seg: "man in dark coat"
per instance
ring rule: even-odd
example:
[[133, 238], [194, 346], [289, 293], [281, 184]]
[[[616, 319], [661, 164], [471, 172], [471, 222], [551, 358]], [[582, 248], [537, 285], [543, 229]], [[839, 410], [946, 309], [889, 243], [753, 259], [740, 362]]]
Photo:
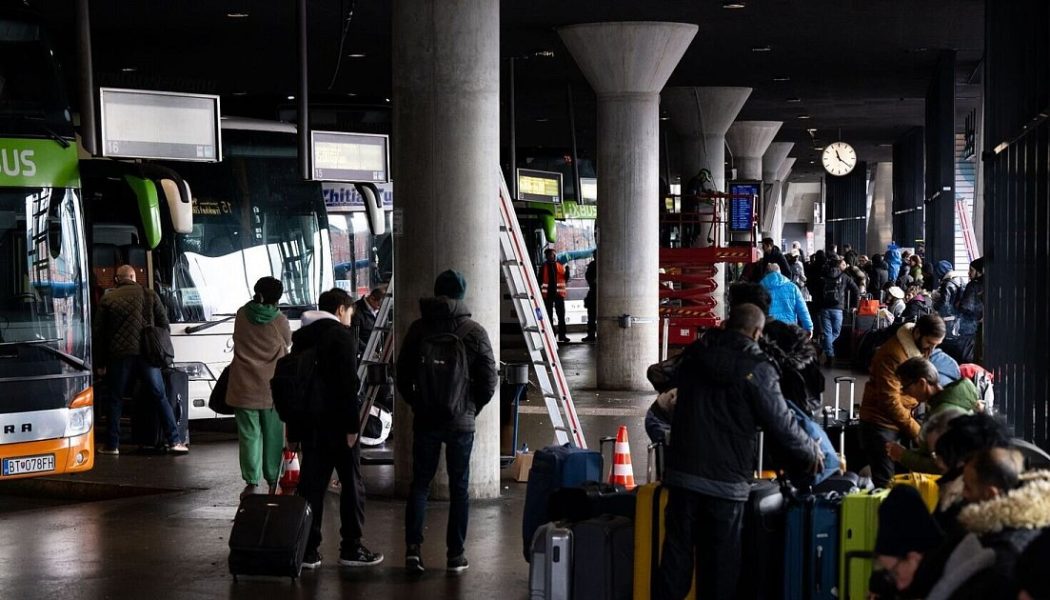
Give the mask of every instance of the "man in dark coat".
[[735, 598], [742, 558], [741, 534], [744, 508], [754, 476], [757, 433], [759, 426], [778, 444], [793, 465], [818, 472], [823, 468], [820, 448], [798, 425], [780, 392], [777, 370], [757, 344], [765, 322], [762, 310], [752, 304], [735, 305], [723, 330], [712, 330], [688, 349], [681, 372], [664, 483], [670, 489], [665, 540], [660, 567], [654, 582], [655, 598], [684, 598], [690, 587], [695, 567], [698, 599]]
[[756, 268], [752, 270], [752, 279], [757, 282], [761, 280], [768, 271], [768, 264], [775, 264], [779, 266], [781, 274], [790, 275], [791, 269], [786, 258], [778, 247], [774, 243], [773, 238], [764, 238], [762, 241], [763, 256]]
[[351, 328], [356, 330], [359, 342], [358, 359], [363, 355], [373, 331], [378, 313], [385, 295], [385, 291], [378, 287], [371, 290], [369, 294], [359, 299], [354, 303], [351, 321]]
[[[462, 275], [455, 270], [446, 270], [437, 277], [434, 287], [435, 297], [420, 299], [421, 318], [412, 323], [405, 335], [397, 361], [397, 389], [413, 410], [413, 472], [406, 512], [406, 569], [418, 573], [425, 571], [421, 556], [425, 513], [429, 489], [436, 472], [442, 444], [444, 444], [449, 483], [450, 501], [446, 540], [448, 573], [460, 573], [469, 567], [464, 551], [469, 511], [468, 487], [470, 459], [473, 447], [476, 416], [491, 399], [498, 383], [498, 378], [491, 343], [485, 329], [471, 319], [471, 313], [463, 301], [467, 284]], [[425, 341], [433, 335], [451, 333], [459, 337], [465, 350], [469, 377], [467, 384], [467, 398], [462, 399], [463, 412], [449, 416], [435, 413], [432, 408], [423, 405], [420, 384], [424, 356], [421, 351]]]

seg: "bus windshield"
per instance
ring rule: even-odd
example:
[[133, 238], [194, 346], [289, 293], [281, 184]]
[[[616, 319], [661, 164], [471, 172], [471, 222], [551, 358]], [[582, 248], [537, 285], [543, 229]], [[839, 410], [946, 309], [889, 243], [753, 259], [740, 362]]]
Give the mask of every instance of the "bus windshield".
[[[285, 291], [280, 304], [299, 307], [314, 306], [319, 295], [332, 281], [327, 221], [319, 183], [302, 181], [299, 176], [293, 145], [241, 144], [227, 144], [223, 162], [218, 164], [179, 164], [176, 168], [191, 185], [194, 195], [194, 228], [190, 234], [176, 234], [169, 249], [170, 279], [164, 272], [168, 266], [159, 264], [157, 288], [165, 295], [174, 322], [199, 322], [236, 313], [238, 308], [252, 298], [255, 281], [262, 276], [272, 276], [282, 280]], [[257, 143], [259, 135], [273, 135], [253, 132]]]
[[16, 376], [55, 374], [83, 370], [89, 362], [89, 330], [84, 258], [85, 246], [82, 236], [82, 220], [78, 195], [74, 189], [52, 188], [2, 188], [0, 192], [0, 270], [0, 379]]
[[19, 136], [46, 137], [50, 135], [72, 136], [72, 124], [57, 65], [38, 25], [23, 21], [0, 18], [0, 128], [9, 136]]

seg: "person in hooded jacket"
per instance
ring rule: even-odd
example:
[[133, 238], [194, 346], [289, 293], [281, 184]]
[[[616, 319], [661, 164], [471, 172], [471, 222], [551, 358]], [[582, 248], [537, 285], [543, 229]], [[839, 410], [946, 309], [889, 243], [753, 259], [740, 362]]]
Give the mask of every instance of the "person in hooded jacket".
[[834, 347], [834, 342], [840, 335], [843, 322], [843, 314], [850, 296], [860, 298], [860, 290], [851, 277], [846, 274], [847, 263], [836, 255], [829, 255], [823, 274], [820, 293], [815, 298], [819, 305], [822, 328], [822, 346], [829, 366], [833, 363], [835, 354]]
[[885, 289], [889, 280], [889, 271], [884, 258], [882, 254], [873, 254], [869, 266], [868, 275], [869, 273], [869, 291], [875, 295], [876, 299], [882, 300], [881, 295]]
[[358, 398], [357, 356], [359, 341], [350, 327], [354, 300], [347, 291], [337, 288], [321, 293], [318, 302], [318, 310], [306, 311], [301, 318], [302, 327], [293, 334], [293, 355], [311, 348], [316, 348], [315, 385], [320, 385], [321, 413], [316, 421], [307, 424], [304, 431], [289, 431], [289, 438], [299, 438], [302, 443], [303, 461], [297, 493], [307, 499], [314, 514], [303, 563], [304, 568], [315, 569], [320, 566], [322, 558], [319, 552], [325, 497], [334, 469], [342, 485], [339, 501], [341, 539], [339, 565], [352, 567], [371, 566], [381, 563], [384, 555], [369, 551], [362, 543], [363, 534], [365, 490], [360, 471], [360, 404]]
[[[450, 501], [446, 540], [447, 572], [460, 573], [468, 568], [465, 547], [469, 510], [468, 488], [470, 460], [474, 441], [476, 416], [491, 399], [499, 380], [489, 335], [481, 325], [471, 320], [471, 314], [464, 300], [467, 284], [463, 275], [454, 270], [447, 270], [438, 275], [434, 284], [434, 297], [420, 299], [421, 318], [413, 322], [406, 333], [397, 360], [397, 389], [413, 410], [413, 471], [405, 517], [406, 567], [412, 573], [422, 573], [425, 569], [421, 556], [426, 507], [430, 486], [436, 473], [442, 445], [444, 445], [450, 495]], [[429, 413], [420, 401], [416, 383], [422, 362], [421, 345], [425, 339], [436, 334], [457, 332], [461, 330], [461, 339], [467, 355], [469, 380], [469, 396], [464, 403], [465, 412], [450, 418]]]
[[896, 243], [892, 242], [888, 245], [884, 256], [888, 271], [888, 281], [896, 283], [902, 263], [902, 256], [900, 248]]
[[938, 283], [936, 291], [932, 293], [933, 307], [947, 323], [949, 332], [953, 330], [953, 322], [956, 317], [956, 304], [966, 285], [965, 274], [955, 271], [952, 264], [945, 260], [941, 260], [934, 267], [934, 274]]
[[954, 329], [957, 333], [959, 340], [957, 344], [961, 349], [954, 357], [961, 362], [976, 362], [980, 363], [981, 353], [977, 346], [977, 342], [980, 338], [979, 332], [983, 321], [984, 305], [984, 281], [985, 259], [981, 257], [970, 263], [969, 276], [970, 280], [956, 303], [957, 325]]
[[767, 289], [771, 298], [768, 316], [773, 319], [788, 323], [799, 325], [812, 336], [813, 328], [813, 323], [799, 287], [781, 273], [779, 268], [775, 263], [767, 266], [768, 272], [761, 281], [761, 285]]
[[[283, 292], [283, 283], [272, 277], [262, 277], [255, 283], [253, 299], [238, 310], [235, 318], [233, 336], [233, 359], [230, 366], [226, 403], [233, 408], [238, 432], [240, 465], [242, 477], [247, 484], [241, 496], [259, 492], [272, 493], [278, 482], [284, 444], [284, 426], [273, 407], [273, 400], [269, 383], [273, 376], [277, 360], [286, 355], [292, 340], [288, 319], [278, 309], [277, 304]], [[258, 490], [261, 477], [268, 483], [268, 490]]]
[[785, 451], [791, 462], [803, 469], [820, 472], [824, 466], [819, 445], [800, 428], [779, 390], [777, 370], [757, 344], [766, 320], [760, 308], [748, 303], [732, 307], [724, 329], [711, 330], [686, 350], [674, 413], [664, 483], [669, 489], [665, 540], [659, 570], [654, 576], [654, 599], [684, 598], [692, 584], [694, 569], [697, 577], [697, 599], [735, 598], [742, 558], [741, 535], [744, 509], [754, 476], [754, 459], [759, 427]]

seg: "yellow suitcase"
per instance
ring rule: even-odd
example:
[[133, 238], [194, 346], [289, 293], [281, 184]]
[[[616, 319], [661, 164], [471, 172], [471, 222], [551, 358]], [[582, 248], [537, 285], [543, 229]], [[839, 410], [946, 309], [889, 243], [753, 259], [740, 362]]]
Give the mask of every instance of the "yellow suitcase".
[[907, 485], [916, 488], [919, 492], [927, 506], [928, 510], [932, 513], [939, 501], [939, 489], [937, 483], [939, 479], [940, 475], [921, 473], [909, 473], [905, 474], [895, 475], [891, 483], [891, 487], [902, 485]]
[[[651, 578], [657, 572], [665, 534], [665, 519], [664, 515], [668, 500], [668, 490], [659, 483], [648, 483], [637, 488], [637, 496], [635, 528], [634, 596], [634, 600], [649, 600], [651, 596]], [[695, 600], [696, 594], [695, 573], [694, 581], [686, 600]]]

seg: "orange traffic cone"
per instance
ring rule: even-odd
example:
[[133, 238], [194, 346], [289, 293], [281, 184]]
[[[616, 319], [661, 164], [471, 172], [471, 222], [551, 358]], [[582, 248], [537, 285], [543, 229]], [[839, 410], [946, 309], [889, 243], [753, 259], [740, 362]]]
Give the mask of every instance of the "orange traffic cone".
[[625, 425], [621, 425], [618, 432], [614, 448], [612, 470], [610, 476], [610, 483], [622, 485], [628, 490], [634, 489], [636, 485], [633, 473], [633, 467], [629, 448], [627, 428]]
[[296, 451], [291, 449], [284, 449], [282, 459], [283, 463], [283, 472], [279, 480], [278, 495], [294, 495], [300, 478], [300, 465]]

